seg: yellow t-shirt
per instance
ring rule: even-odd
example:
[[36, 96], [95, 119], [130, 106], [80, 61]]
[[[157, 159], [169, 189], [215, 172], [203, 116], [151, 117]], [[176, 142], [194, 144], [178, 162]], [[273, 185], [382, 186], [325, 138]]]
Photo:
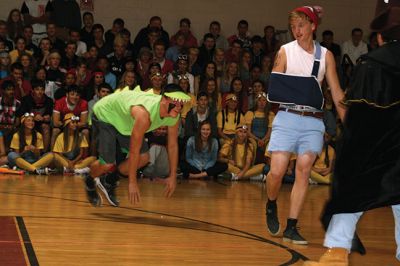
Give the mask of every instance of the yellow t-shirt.
[[[251, 125], [254, 118], [263, 118], [265, 117], [265, 113], [264, 112], [256, 111], [248, 111], [245, 115], [245, 120], [247, 125]], [[268, 115], [268, 127], [272, 127], [272, 122], [275, 116], [275, 115], [271, 110]]]
[[[248, 160], [252, 161], [253, 157], [253, 146], [250, 142], [247, 151], [247, 158], [248, 159], [244, 160], [243, 159], [245, 152], [245, 145], [243, 144], [237, 144], [236, 149], [235, 159], [233, 159], [235, 162], [237, 167], [241, 168], [241, 170], [244, 166], [244, 163]], [[224, 144], [220, 151], [220, 156], [224, 158], [228, 158], [228, 159], [232, 160], [233, 144], [233, 140], [227, 140]]]
[[[10, 148], [15, 150], [19, 150], [19, 143], [20, 145], [19, 137], [18, 133], [14, 133], [10, 146]], [[37, 139], [35, 147], [38, 149], [44, 149], [43, 140], [43, 139], [42, 135], [38, 132], [37, 133]], [[32, 141], [32, 136], [25, 136], [26, 140], [25, 140], [27, 145], [31, 145]], [[21, 150], [20, 152], [22, 152]]]
[[[69, 136], [68, 149], [69, 150], [64, 150], [64, 133], [60, 133], [57, 138], [53, 148], [53, 152], [62, 153], [66, 153], [71, 151], [73, 147], [73, 136]], [[85, 137], [83, 136], [82, 135], [82, 140], [79, 146], [81, 148], [85, 148], [89, 147], [88, 143]]]
[[[223, 119], [222, 112], [221, 110], [217, 115], [217, 127], [222, 129], [224, 134], [228, 134], [231, 135], [236, 133], [236, 127], [238, 123], [235, 123], [235, 119], [237, 115], [237, 113], [227, 113], [227, 117], [225, 117], [225, 121], [224, 128], [222, 128], [223, 126], [223, 124], [222, 117]], [[240, 122], [243, 123], [245, 122], [245, 119], [243, 115], [241, 113], [240, 116]], [[226, 118], [228, 118], [228, 121], [226, 121]]]
[[[324, 148], [317, 158], [314, 164], [314, 167], [317, 168], [322, 169], [327, 167], [325, 163], [325, 159], [326, 155]], [[328, 150], [329, 162], [330, 160], [331, 162], [335, 155], [335, 151], [332, 147], [328, 145]]]

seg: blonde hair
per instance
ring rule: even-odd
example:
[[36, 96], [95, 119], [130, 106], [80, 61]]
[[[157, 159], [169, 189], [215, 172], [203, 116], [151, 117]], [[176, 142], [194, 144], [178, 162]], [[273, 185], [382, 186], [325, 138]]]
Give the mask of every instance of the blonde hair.
[[289, 13], [288, 21], [290, 26], [290, 23], [294, 20], [299, 18], [309, 21], [311, 23], [312, 23], [311, 19], [306, 14], [302, 12], [297, 11], [293, 11]]

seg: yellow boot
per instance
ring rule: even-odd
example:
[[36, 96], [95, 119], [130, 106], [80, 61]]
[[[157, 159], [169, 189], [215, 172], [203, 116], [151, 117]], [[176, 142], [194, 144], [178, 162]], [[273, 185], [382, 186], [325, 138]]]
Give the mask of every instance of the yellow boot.
[[312, 261], [307, 261], [302, 265], [307, 266], [348, 266], [348, 250], [344, 248], [330, 248], [323, 254], [318, 262]]

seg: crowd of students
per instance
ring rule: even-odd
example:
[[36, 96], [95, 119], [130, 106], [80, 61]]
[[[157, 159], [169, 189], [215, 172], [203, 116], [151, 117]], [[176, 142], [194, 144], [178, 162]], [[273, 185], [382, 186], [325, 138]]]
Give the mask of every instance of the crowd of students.
[[[0, 21], [0, 76], [1, 80], [0, 117], [0, 164], [17, 167], [31, 173], [42, 174], [50, 173], [56, 168], [65, 173], [85, 173], [96, 155], [96, 145], [91, 127], [92, 110], [97, 101], [109, 94], [133, 89], [137, 86], [149, 93], [161, 94], [165, 84], [176, 83], [193, 98], [182, 109], [179, 139], [180, 155], [180, 168], [185, 178], [198, 178], [215, 177], [224, 173], [233, 180], [252, 179], [261, 181], [269, 170], [269, 155], [266, 151], [277, 106], [269, 103], [267, 97], [268, 81], [275, 55], [281, 44], [275, 33], [274, 27], [269, 25], [264, 28], [264, 35], [249, 35], [249, 23], [245, 20], [238, 21], [237, 32], [228, 38], [221, 35], [221, 24], [217, 21], [211, 21], [209, 30], [199, 42], [190, 30], [191, 21], [187, 18], [181, 19], [176, 33], [171, 36], [163, 29], [161, 17], [155, 16], [151, 18], [148, 25], [140, 30], [132, 43], [130, 31], [125, 27], [123, 18], [115, 19], [111, 29], [105, 32], [103, 25], [95, 23], [94, 14], [87, 12], [82, 15], [83, 28], [69, 28], [67, 36], [60, 34], [58, 24], [51, 19], [54, 9], [50, 1], [24, 1], [21, 11], [14, 8], [10, 13], [7, 21]], [[314, 182], [329, 184], [334, 156], [334, 145], [332, 140], [339, 129], [332, 101], [327, 97], [325, 106], [326, 142], [324, 150], [315, 163], [311, 176]], [[150, 164], [142, 170], [143, 175], [156, 178], [168, 176], [166, 145], [166, 130], [161, 128], [147, 134], [146, 138], [150, 148]], [[341, 56], [340, 47], [333, 43], [333, 32], [324, 31], [322, 44], [333, 50], [339, 65]], [[294, 154], [287, 171], [287, 181], [294, 181], [293, 169], [296, 159]], [[355, 40], [345, 47], [357, 46], [362, 41], [359, 37], [360, 28], [352, 31]], [[42, 14], [35, 14], [32, 2], [45, 4]], [[350, 59], [354, 57], [351, 53], [363, 54], [357, 49], [347, 48]], [[38, 32], [41, 26], [45, 32]]]

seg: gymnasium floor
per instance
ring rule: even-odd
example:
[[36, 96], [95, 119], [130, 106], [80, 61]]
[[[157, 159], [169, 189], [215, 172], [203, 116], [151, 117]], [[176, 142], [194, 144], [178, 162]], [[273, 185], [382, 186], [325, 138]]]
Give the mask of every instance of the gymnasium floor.
[[[301, 265], [305, 259], [317, 259], [324, 251], [322, 245], [324, 233], [318, 219], [328, 194], [328, 186], [310, 186], [308, 196], [299, 223], [301, 234], [311, 243], [307, 246], [293, 245], [268, 235], [265, 226], [265, 187], [263, 183], [219, 181], [180, 181], [172, 198], [166, 200], [163, 196], [163, 185], [146, 179], [140, 181], [142, 203], [137, 206], [129, 205], [127, 198], [127, 180], [122, 180], [118, 192], [121, 204], [118, 208], [112, 207], [105, 203], [99, 208], [91, 207], [86, 199], [81, 176], [24, 176], [0, 175], [0, 265], [178, 265]], [[394, 238], [393, 219], [390, 207], [368, 212], [359, 223], [359, 234], [367, 248], [367, 255], [363, 256], [356, 254], [350, 255], [350, 265], [400, 265], [394, 256], [396, 248]], [[291, 186], [284, 184], [278, 202], [280, 222], [285, 226]]]

